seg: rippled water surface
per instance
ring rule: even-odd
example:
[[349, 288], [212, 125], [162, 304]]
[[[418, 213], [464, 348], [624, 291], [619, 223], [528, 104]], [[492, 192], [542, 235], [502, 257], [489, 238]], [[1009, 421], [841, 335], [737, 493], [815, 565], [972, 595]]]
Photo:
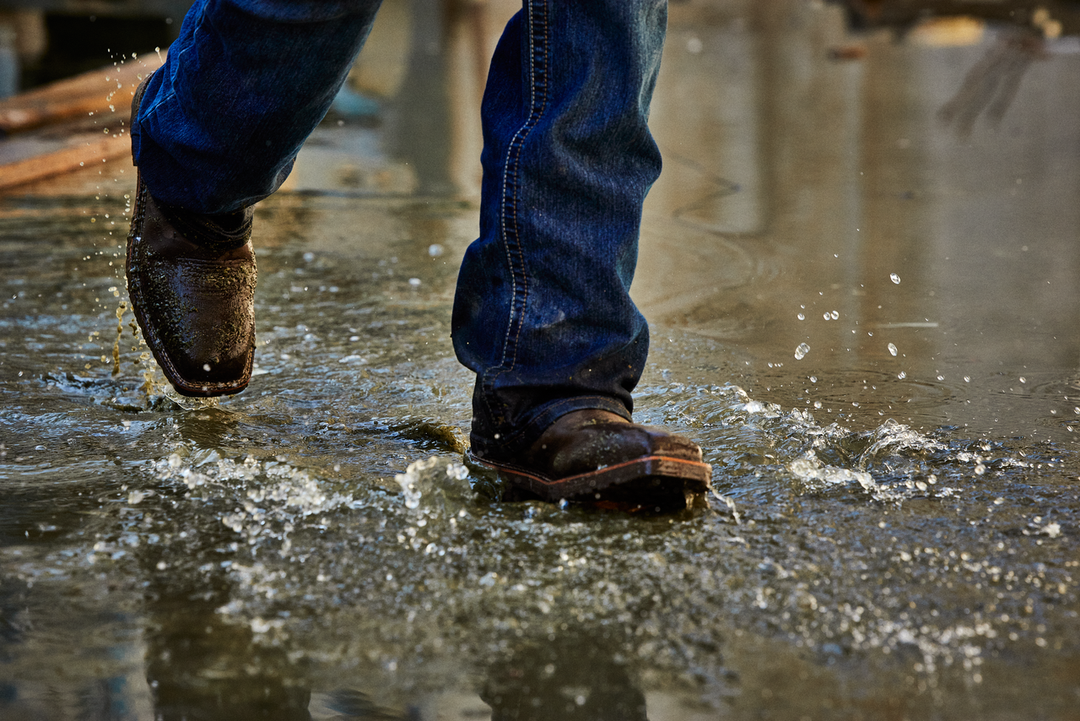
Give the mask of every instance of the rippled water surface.
[[768, 9], [699, 1], [676, 4], [652, 121], [667, 166], [648, 203], [635, 294], [654, 326], [650, 366], [637, 393], [636, 419], [684, 432], [702, 445], [715, 473], [706, 506], [662, 515], [498, 501], [498, 480], [463, 465], [472, 378], [452, 358], [448, 320], [458, 260], [476, 233], [471, 97], [451, 33], [439, 71], [448, 79], [447, 126], [441, 166], [417, 166], [393, 130], [412, 90], [407, 77], [378, 127], [326, 124], [302, 153], [292, 184], [257, 209], [257, 373], [246, 393], [214, 403], [172, 396], [134, 332], [121, 270], [132, 171], [116, 164], [0, 197], [0, 719], [857, 719], [1073, 719], [1080, 707], [1080, 513], [1077, 189], [1077, 53], [1068, 36], [1045, 44], [999, 122], [979, 116], [965, 135], [939, 113], [1006, 32], [989, 25], [960, 43], [932, 33], [851, 35], [838, 7], [779, 1]]

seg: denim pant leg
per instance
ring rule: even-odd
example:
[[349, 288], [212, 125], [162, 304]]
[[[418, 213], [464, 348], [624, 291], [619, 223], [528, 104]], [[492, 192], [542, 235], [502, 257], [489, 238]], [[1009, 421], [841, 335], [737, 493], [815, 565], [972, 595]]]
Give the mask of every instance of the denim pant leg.
[[473, 402], [473, 452], [495, 460], [527, 447], [556, 417], [573, 410], [598, 407], [629, 417], [632, 407], [631, 393], [644, 369], [649, 329], [628, 295], [635, 268], [643, 198], [661, 170], [660, 155], [647, 126], [648, 109], [659, 68], [666, 27], [667, 0], [524, 0], [523, 9], [508, 25], [493, 58], [482, 107], [484, 138], [480, 237], [468, 248], [459, 277], [453, 315], [453, 341], [459, 360], [477, 373]]
[[325, 115], [370, 30], [381, 0], [197, 0], [185, 17], [177, 40], [171, 46], [165, 66], [149, 80], [138, 115], [132, 124], [133, 153], [143, 181], [159, 201], [202, 214], [226, 213], [251, 205], [273, 193], [287, 177], [300, 146]]

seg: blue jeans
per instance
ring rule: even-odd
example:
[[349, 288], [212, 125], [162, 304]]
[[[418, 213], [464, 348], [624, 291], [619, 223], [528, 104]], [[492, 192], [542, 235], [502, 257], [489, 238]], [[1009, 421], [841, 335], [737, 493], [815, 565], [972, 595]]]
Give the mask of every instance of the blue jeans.
[[[473, 400], [472, 451], [491, 460], [505, 459], [528, 445], [558, 416], [579, 409], [602, 408], [630, 418], [632, 392], [643, 370], [648, 348], [648, 327], [629, 297], [644, 197], [661, 170], [661, 158], [647, 126], [648, 108], [659, 67], [666, 26], [666, 0], [523, 0], [523, 9], [509, 23], [494, 54], [482, 106], [484, 136], [480, 237], [467, 250], [459, 275], [452, 320], [453, 344], [459, 360], [477, 374]], [[372, 24], [379, 0], [199, 0], [187, 15], [165, 66], [152, 77], [132, 129], [134, 153], [144, 182], [158, 200], [199, 213], [225, 213], [249, 206], [275, 191], [284, 180], [302, 143], [326, 112]]]

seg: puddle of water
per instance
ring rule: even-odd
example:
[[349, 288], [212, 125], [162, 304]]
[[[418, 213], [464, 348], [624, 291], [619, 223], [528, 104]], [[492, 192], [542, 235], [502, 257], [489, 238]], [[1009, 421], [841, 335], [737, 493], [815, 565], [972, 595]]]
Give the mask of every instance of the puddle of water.
[[[1057, 125], [1075, 57], [1053, 54], [1030, 71], [996, 134], [976, 128], [963, 140], [932, 118], [986, 47], [944, 48], [870, 38], [857, 62], [830, 60], [829, 47], [847, 41], [837, 8], [782, 3], [784, 23], [740, 7], [711, 14], [676, 4], [654, 124], [670, 163], [650, 200], [636, 294], [654, 323], [652, 360], [638, 393], [637, 419], [687, 433], [703, 445], [717, 491], [705, 506], [674, 515], [639, 515], [495, 500], [495, 479], [462, 465], [472, 381], [449, 350], [449, 312], [457, 263], [476, 230], [473, 199], [408, 192], [427, 185], [385, 154], [386, 184], [304, 174], [304, 185], [259, 207], [258, 366], [250, 390], [233, 399], [196, 403], [170, 395], [121, 313], [125, 179], [84, 193], [11, 196], [0, 201], [0, 396], [0, 717], [21, 718], [497, 718], [1070, 718], [1080, 700], [1077, 409], [1075, 294], [1062, 271], [1072, 263], [1072, 201], [1056, 188], [1078, 168], [1048, 151], [1074, 123]], [[334, 144], [376, 154], [381, 129], [329, 127], [319, 156]]]

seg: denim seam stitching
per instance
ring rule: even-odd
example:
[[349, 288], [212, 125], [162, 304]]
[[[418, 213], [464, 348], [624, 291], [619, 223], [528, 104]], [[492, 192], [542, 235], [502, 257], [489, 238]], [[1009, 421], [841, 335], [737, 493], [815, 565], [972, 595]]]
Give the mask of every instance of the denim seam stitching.
[[[548, 102], [549, 64], [550, 42], [548, 36], [547, 4], [545, 0], [529, 0], [526, 18], [529, 49], [530, 110], [527, 119], [515, 133], [509, 144], [503, 173], [502, 200], [500, 215], [502, 228], [500, 233], [506, 253], [511, 277], [511, 292], [510, 315], [498, 371], [491, 375], [485, 384], [491, 389], [498, 378], [515, 367], [517, 344], [523, 327], [529, 289], [527, 272], [521, 247], [517, 208], [517, 195], [520, 160], [526, 141], [546, 111]], [[493, 418], [492, 399], [494, 394], [489, 391], [484, 397]], [[538, 83], [538, 66], [543, 79]], [[518, 262], [515, 268], [515, 253]], [[538, 33], [542, 35], [537, 43]]]

